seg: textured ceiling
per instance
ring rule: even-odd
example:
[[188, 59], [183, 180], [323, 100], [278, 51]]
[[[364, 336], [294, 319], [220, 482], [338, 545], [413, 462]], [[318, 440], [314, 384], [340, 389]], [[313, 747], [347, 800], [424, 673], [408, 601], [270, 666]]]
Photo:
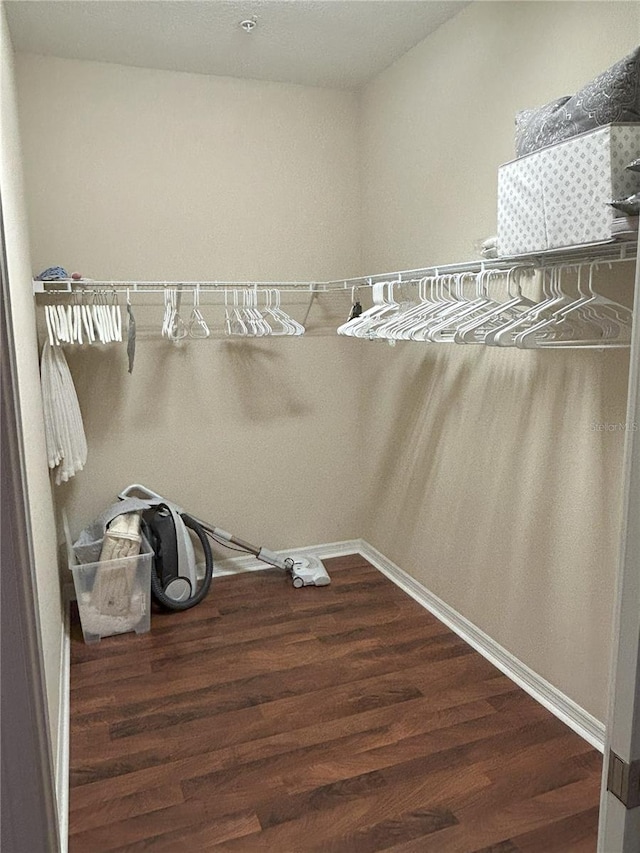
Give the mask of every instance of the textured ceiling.
[[[466, 1], [442, 2], [434, 0], [198, 0], [9, 0], [5, 4], [14, 47], [19, 51], [76, 59], [101, 61], [159, 69], [280, 81], [337, 88], [356, 88], [373, 77], [465, 6]], [[255, 15], [258, 24], [250, 34], [243, 31], [238, 23]]]

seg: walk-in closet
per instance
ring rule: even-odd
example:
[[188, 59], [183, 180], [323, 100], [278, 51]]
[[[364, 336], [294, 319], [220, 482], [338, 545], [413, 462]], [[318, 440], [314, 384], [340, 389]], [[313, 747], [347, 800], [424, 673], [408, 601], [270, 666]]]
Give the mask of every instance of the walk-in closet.
[[[3, 845], [16, 853], [133, 851], [498, 851], [631, 853], [640, 850], [640, 732], [638, 691], [640, 450], [638, 438], [637, 228], [640, 191], [640, 7], [629, 2], [432, 2], [428, 0], [121, 0], [2, 0], [0, 185], [3, 255], [3, 586]], [[212, 574], [207, 596], [194, 607], [167, 608], [152, 583], [140, 633], [111, 620], [89, 624], [74, 565], [90, 525], [121, 498], [139, 500], [146, 487], [197, 520], [176, 554], [192, 561], [192, 589]], [[205, 547], [193, 533], [205, 519]]]

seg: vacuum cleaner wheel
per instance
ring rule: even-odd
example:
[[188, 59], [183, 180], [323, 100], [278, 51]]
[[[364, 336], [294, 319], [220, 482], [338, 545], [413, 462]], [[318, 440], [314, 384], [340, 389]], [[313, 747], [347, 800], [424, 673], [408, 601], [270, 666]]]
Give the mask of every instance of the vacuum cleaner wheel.
[[191, 596], [192, 588], [187, 578], [179, 577], [171, 581], [164, 590], [165, 595], [172, 600], [178, 602], [187, 601]]

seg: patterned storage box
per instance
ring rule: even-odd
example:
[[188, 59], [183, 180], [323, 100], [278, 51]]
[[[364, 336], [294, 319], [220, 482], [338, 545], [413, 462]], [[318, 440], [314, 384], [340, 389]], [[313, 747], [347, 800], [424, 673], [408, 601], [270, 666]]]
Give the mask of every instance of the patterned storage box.
[[611, 240], [611, 223], [617, 215], [608, 202], [640, 191], [640, 173], [627, 170], [626, 166], [640, 155], [640, 124], [610, 124], [532, 153], [500, 167], [498, 175], [498, 249], [500, 255], [515, 255], [562, 247]]

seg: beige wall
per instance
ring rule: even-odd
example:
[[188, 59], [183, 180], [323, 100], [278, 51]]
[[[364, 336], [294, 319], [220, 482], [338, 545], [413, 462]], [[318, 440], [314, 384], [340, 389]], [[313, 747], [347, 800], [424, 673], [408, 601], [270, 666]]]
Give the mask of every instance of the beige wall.
[[14, 76], [14, 54], [6, 21], [4, 6], [0, 6], [0, 181], [11, 303], [10, 307], [14, 333], [20, 414], [23, 430], [24, 460], [28, 482], [28, 508], [34, 539], [33, 543], [40, 629], [48, 706], [49, 723], [54, 761], [57, 749], [61, 642], [63, 627], [56, 549], [56, 532], [42, 421], [37, 344], [36, 340], [27, 225]]
[[359, 266], [358, 191], [355, 94], [291, 85], [131, 68], [123, 66], [20, 55], [18, 69], [34, 266], [44, 267], [55, 261], [95, 277], [181, 278], [212, 279], [290, 278], [349, 274]]
[[[627, 373], [627, 353], [494, 351], [488, 348], [404, 344], [391, 348], [363, 343], [369, 363], [368, 402], [363, 414], [372, 464], [366, 498], [373, 510], [365, 535], [378, 548], [489, 635], [601, 720], [606, 712], [610, 630], [617, 547], [623, 433], [594, 431], [591, 424], [624, 422]], [[573, 91], [637, 44], [640, 16], [637, 5], [625, 3], [480, 3], [472, 4], [374, 80], [363, 92], [361, 132], [364, 171], [364, 257], [367, 270], [402, 269], [474, 258], [474, 243], [496, 232], [496, 167], [513, 157], [513, 116], [518, 111]]]
[[[139, 69], [24, 55], [19, 58], [19, 84], [34, 269], [58, 263], [96, 278], [269, 280], [327, 278], [357, 273], [360, 266], [357, 106], [355, 94], [307, 87]], [[70, 355], [90, 447], [87, 469], [56, 494], [67, 505], [76, 531], [130, 483], [139, 481], [183, 503], [192, 512], [253, 541], [278, 549], [354, 537], [360, 533], [360, 503], [352, 498], [359, 463], [353, 448], [357, 411], [352, 398], [360, 355], [334, 336], [254, 341], [192, 341], [178, 347], [161, 339], [162, 303], [145, 311], [134, 298], [140, 333], [133, 376], [127, 374], [124, 348]], [[348, 304], [322, 298], [309, 314], [310, 327], [336, 325], [332, 310], [342, 319]], [[205, 314], [219, 330], [222, 315], [207, 304]], [[305, 316], [305, 302], [295, 306], [297, 318]]]

